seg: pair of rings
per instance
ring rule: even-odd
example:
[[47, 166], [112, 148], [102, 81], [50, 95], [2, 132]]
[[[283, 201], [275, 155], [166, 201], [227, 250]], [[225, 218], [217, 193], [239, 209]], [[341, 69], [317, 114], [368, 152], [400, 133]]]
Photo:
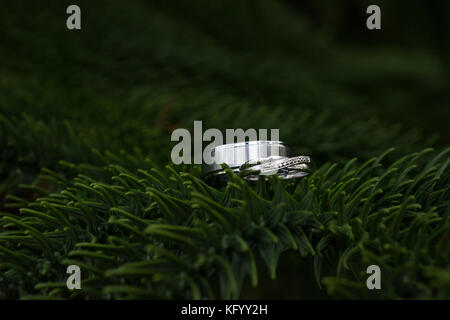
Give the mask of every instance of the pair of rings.
[[213, 164], [204, 164], [202, 168], [202, 174], [206, 181], [215, 183], [224, 184], [227, 180], [227, 176], [221, 164], [225, 163], [236, 173], [246, 180], [254, 182], [258, 180], [260, 176], [265, 176], [276, 175], [282, 179], [291, 179], [304, 177], [310, 173], [311, 160], [309, 156], [293, 156], [290, 148], [284, 143], [280, 141], [249, 141], [222, 145], [215, 147], [212, 151]]

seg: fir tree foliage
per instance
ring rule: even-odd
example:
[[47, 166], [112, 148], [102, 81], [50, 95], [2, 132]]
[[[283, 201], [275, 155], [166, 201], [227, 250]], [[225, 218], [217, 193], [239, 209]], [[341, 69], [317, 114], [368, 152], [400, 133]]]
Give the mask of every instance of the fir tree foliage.
[[[385, 165], [382, 160], [390, 150], [359, 165], [353, 158], [344, 165], [325, 163], [307, 178], [294, 182], [286, 182], [272, 176], [268, 181], [262, 179], [253, 187], [227, 169], [230, 180], [226, 187], [219, 189], [207, 185], [200, 179], [198, 170], [180, 170], [171, 166], [159, 168], [148, 157], [95, 153], [104, 161], [104, 166], [79, 165], [62, 161], [60, 172], [44, 168], [36, 183], [22, 187], [30, 190], [38, 197], [33, 201], [9, 195], [6, 208], [19, 208], [20, 214], [2, 212], [0, 240], [1, 291], [4, 297], [87, 298], [173, 298], [190, 299], [213, 298], [238, 298], [242, 284], [247, 278], [257, 287], [261, 268], [257, 261], [263, 261], [271, 277], [276, 278], [279, 255], [288, 250], [298, 251], [299, 258], [313, 256], [317, 285], [325, 287], [328, 293], [350, 298], [361, 297], [403, 298], [448, 297], [448, 239], [450, 230], [449, 215], [449, 149], [434, 154], [426, 166], [416, 166], [420, 158], [433, 150], [428, 149], [402, 157], [390, 165]], [[365, 286], [365, 265], [378, 264], [383, 271], [383, 292], [369, 292]], [[84, 272], [82, 290], [67, 293], [65, 267], [73, 264], [80, 266]], [[334, 265], [333, 276], [322, 277], [322, 264]], [[50, 184], [61, 191], [45, 190], [41, 185]]]

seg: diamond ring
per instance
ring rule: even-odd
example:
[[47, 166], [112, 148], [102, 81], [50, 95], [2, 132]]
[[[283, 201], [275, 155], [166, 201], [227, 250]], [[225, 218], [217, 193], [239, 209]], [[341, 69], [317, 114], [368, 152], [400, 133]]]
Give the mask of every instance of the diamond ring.
[[214, 184], [218, 184], [222, 185], [226, 183], [228, 177], [222, 167], [223, 163], [227, 164], [236, 174], [238, 174], [247, 181], [256, 181], [262, 176], [276, 175], [283, 179], [291, 179], [304, 177], [310, 173], [310, 167], [311, 159], [307, 156], [297, 156], [291, 157], [291, 149], [284, 143], [280, 141], [249, 141], [222, 145], [215, 147], [212, 151], [213, 164], [204, 164], [202, 168], [202, 174], [206, 181]]
[[310, 157], [306, 156], [296, 156], [294, 157], [269, 157], [250, 161], [243, 164], [239, 170], [239, 175], [249, 181], [257, 181], [260, 176], [265, 176], [276, 175], [283, 179], [291, 179], [303, 177], [310, 173]]

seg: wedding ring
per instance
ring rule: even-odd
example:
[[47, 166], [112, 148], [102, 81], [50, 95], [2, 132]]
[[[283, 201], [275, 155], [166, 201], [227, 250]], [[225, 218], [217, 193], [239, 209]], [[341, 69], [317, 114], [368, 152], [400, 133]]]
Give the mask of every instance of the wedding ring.
[[242, 165], [239, 170], [239, 175], [249, 181], [257, 181], [260, 176], [267, 176], [276, 174], [279, 177], [283, 179], [291, 179], [304, 177], [310, 173], [310, 165], [311, 159], [307, 156], [298, 156], [294, 157], [269, 157], [261, 159], [252, 160]]
[[213, 149], [211, 154], [213, 161], [211, 164], [203, 164], [202, 169], [202, 174], [206, 181], [221, 184], [226, 183], [228, 177], [222, 167], [222, 164], [226, 164], [237, 174], [249, 181], [256, 181], [262, 176], [276, 175], [283, 179], [290, 179], [303, 177], [309, 174], [311, 159], [307, 156], [300, 156], [292, 157], [292, 151], [283, 141], [248, 141], [217, 146]]

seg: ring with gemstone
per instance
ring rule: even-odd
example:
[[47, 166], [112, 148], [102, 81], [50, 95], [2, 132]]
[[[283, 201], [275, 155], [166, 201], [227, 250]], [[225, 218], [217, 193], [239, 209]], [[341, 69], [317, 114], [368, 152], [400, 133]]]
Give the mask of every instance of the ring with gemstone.
[[292, 156], [292, 151], [283, 141], [248, 141], [216, 146], [211, 152], [212, 164], [203, 164], [202, 169], [202, 175], [208, 183], [224, 185], [229, 178], [221, 166], [225, 164], [233, 171], [247, 181], [257, 181], [260, 176], [265, 177], [272, 175], [276, 175], [282, 179], [291, 179], [304, 177], [311, 172], [310, 167], [311, 160], [309, 156]]
[[239, 168], [239, 175], [249, 181], [257, 181], [260, 176], [265, 176], [276, 175], [284, 180], [304, 177], [310, 173], [310, 165], [311, 159], [307, 156], [297, 156], [293, 157], [270, 157], [248, 161]]

